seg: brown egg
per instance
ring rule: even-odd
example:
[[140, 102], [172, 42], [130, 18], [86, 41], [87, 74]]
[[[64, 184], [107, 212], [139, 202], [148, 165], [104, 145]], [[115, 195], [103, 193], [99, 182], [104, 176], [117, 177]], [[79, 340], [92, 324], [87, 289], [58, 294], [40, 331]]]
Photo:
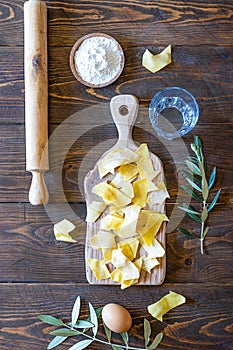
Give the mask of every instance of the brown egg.
[[131, 328], [132, 324], [132, 319], [128, 311], [123, 307], [117, 304], [111, 303], [104, 306], [102, 312], [102, 318], [107, 327], [114, 332], [119, 333], [125, 332], [129, 330]]

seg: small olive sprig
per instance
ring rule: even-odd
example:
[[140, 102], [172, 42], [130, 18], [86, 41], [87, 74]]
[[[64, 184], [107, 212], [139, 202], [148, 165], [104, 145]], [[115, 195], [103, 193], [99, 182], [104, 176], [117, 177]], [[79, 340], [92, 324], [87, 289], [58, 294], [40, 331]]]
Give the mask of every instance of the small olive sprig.
[[200, 240], [200, 246], [201, 254], [205, 253], [204, 252], [204, 241], [209, 229], [206, 225], [206, 221], [209, 215], [209, 213], [214, 207], [220, 195], [221, 189], [218, 190], [211, 204], [207, 204], [208, 200], [211, 188], [212, 188], [215, 182], [217, 170], [216, 172], [216, 167], [214, 167], [207, 182], [207, 177], [206, 173], [207, 167], [202, 148], [202, 142], [198, 136], [194, 136], [194, 143], [191, 144], [191, 148], [195, 155], [190, 157], [186, 161], [186, 165], [190, 171], [182, 170], [186, 177], [186, 180], [191, 187], [184, 185], [181, 186], [185, 191], [187, 193], [193, 198], [199, 202], [201, 206], [200, 211], [194, 209], [186, 204], [179, 208], [187, 213], [189, 217], [197, 222], [201, 224], [200, 230], [200, 234], [199, 236], [183, 228], [178, 228], [179, 232], [188, 236], [192, 238]]
[[126, 349], [131, 350], [152, 350], [156, 349], [162, 340], [164, 334], [159, 332], [151, 342], [151, 329], [150, 322], [146, 319], [144, 319], [144, 330], [145, 348], [138, 348], [129, 346], [129, 336], [128, 332], [120, 333], [125, 345], [119, 345], [111, 342], [111, 330], [103, 323], [104, 328], [107, 339], [107, 341], [97, 338], [97, 335], [99, 324], [98, 320], [101, 314], [103, 307], [97, 308], [96, 311], [91, 303], [89, 303], [89, 307], [90, 317], [86, 320], [79, 319], [81, 303], [81, 298], [77, 297], [72, 310], [71, 321], [65, 324], [62, 320], [50, 315], [43, 315], [37, 316], [40, 320], [48, 324], [59, 327], [59, 328], [50, 332], [50, 334], [55, 336], [49, 344], [47, 349], [53, 349], [65, 341], [68, 337], [81, 336], [81, 339], [67, 350], [81, 350], [86, 348], [95, 341], [110, 346], [114, 350], [122, 350]]

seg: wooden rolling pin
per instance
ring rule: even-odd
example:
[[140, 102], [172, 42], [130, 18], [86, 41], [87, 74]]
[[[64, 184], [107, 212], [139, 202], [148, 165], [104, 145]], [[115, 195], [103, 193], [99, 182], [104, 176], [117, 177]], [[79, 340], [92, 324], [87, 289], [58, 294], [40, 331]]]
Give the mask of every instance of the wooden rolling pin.
[[48, 151], [48, 80], [47, 57], [47, 11], [45, 3], [39, 0], [30, 0], [24, 3], [24, 52], [25, 92], [25, 117], [26, 139], [26, 170], [32, 172], [32, 181], [29, 193], [29, 200], [32, 205], [46, 204], [48, 200], [48, 193], [44, 179], [44, 172], [49, 170]]

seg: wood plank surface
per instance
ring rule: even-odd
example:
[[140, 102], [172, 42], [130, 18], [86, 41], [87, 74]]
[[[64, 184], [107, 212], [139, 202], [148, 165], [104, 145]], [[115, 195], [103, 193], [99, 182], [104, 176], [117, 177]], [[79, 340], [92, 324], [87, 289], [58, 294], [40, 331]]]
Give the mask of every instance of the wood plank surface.
[[[1, 329], [0, 346], [2, 350], [14, 349], [16, 343], [19, 350], [31, 349], [36, 350], [45, 349], [52, 338], [48, 333], [55, 327], [44, 324], [37, 319], [38, 315], [47, 313], [67, 321], [70, 319], [70, 313], [76, 297], [80, 296], [83, 301], [81, 315], [83, 319], [89, 317], [87, 302], [92, 302], [95, 308], [110, 302], [119, 302], [130, 311], [133, 319], [133, 326], [130, 332], [130, 341], [132, 346], [143, 347], [143, 319], [146, 318], [151, 322], [153, 335], [163, 329], [164, 339], [162, 344], [159, 348], [163, 350], [171, 349], [178, 350], [182, 348], [195, 350], [202, 349], [211, 350], [232, 349], [232, 328], [233, 316], [231, 308], [232, 304], [231, 285], [222, 286], [217, 284], [202, 284], [200, 293], [200, 284], [164, 284], [161, 288], [137, 286], [123, 292], [112, 286], [103, 287], [78, 284], [66, 283], [68, 284], [17, 284], [13, 285], [3, 284], [1, 290], [1, 298], [2, 304], [0, 318]], [[180, 293], [187, 298], [186, 303], [171, 311], [165, 316], [162, 323], [153, 319], [147, 312], [147, 306], [158, 300], [171, 290]], [[102, 349], [109, 348], [96, 342], [87, 348], [92, 349]], [[75, 337], [66, 344], [57, 347], [64, 350], [75, 343]], [[98, 336], [105, 340], [103, 329], [100, 325]], [[112, 337], [117, 344], [123, 343], [116, 334]], [[224, 297], [224, 304], [218, 302]]]
[[[232, 87], [233, 73], [232, 57], [233, 53], [233, 47], [211, 46], [202, 44], [198, 47], [180, 46], [175, 46], [171, 40], [173, 48], [173, 62], [168, 67], [154, 75], [141, 66], [141, 57], [146, 48], [150, 49], [154, 52], [163, 49], [152, 42], [148, 45], [139, 45], [129, 48], [126, 42], [121, 42], [126, 56], [126, 64], [122, 75], [115, 83], [108, 87], [97, 89], [88, 88], [81, 85], [72, 75], [68, 61], [71, 46], [67, 47], [49, 47], [49, 102], [50, 106], [49, 117], [50, 123], [57, 125], [78, 111], [101, 102], [108, 102], [117, 93], [130, 93], [136, 95], [142, 105], [148, 106], [151, 99], [157, 91], [169, 86], [179, 86], [190, 90], [198, 101], [201, 113], [198, 124], [209, 123], [233, 123], [231, 118], [233, 91]], [[2, 47], [0, 53], [0, 121], [4, 123], [24, 123], [24, 89], [23, 66], [23, 47]]]
[[[233, 191], [233, 25], [233, 0], [204, 0], [153, 1], [67, 0], [45, 1], [48, 9], [49, 99], [50, 172], [45, 174], [50, 194], [50, 203], [44, 207], [32, 207], [28, 201], [28, 191], [32, 177], [25, 170], [23, 7], [25, 0], [0, 0], [0, 223], [0, 350], [45, 350], [51, 338], [49, 332], [54, 328], [37, 320], [37, 315], [42, 313], [69, 319], [73, 303], [79, 294], [82, 299], [82, 318], [89, 317], [87, 301], [98, 307], [110, 302], [120, 303], [129, 310], [133, 318], [130, 340], [132, 346], [143, 347], [143, 317], [151, 321], [153, 334], [163, 330], [164, 338], [158, 350], [233, 350], [232, 275], [233, 234], [232, 229]], [[159, 156], [163, 163], [167, 186], [171, 197], [167, 202], [167, 213], [169, 220], [166, 237], [167, 271], [164, 285], [159, 286], [134, 286], [123, 291], [116, 286], [92, 286], [87, 283], [85, 271], [85, 222], [86, 208], [83, 193], [83, 180], [86, 173], [92, 168], [99, 156], [115, 142], [117, 135], [109, 111], [109, 103], [112, 97], [121, 93], [134, 94], [140, 102], [140, 109], [133, 133], [134, 140], [138, 143], [146, 142], [151, 152]], [[199, 226], [181, 212], [178, 206], [190, 198], [180, 189], [185, 180], [181, 170], [195, 134], [202, 139], [210, 173], [213, 166], [217, 165], [217, 179], [211, 197], [215, 195], [218, 189], [222, 189], [217, 205], [211, 213], [208, 222], [210, 229], [205, 242], [205, 255], [200, 254], [199, 242], [177, 233], [177, 225], [198, 233]], [[84, 87], [73, 77], [69, 65], [70, 50], [78, 38], [92, 32], [103, 32], [116, 38], [124, 50], [126, 62], [122, 75], [115, 83], [105, 88], [95, 89]], [[199, 120], [194, 130], [179, 140], [167, 141], [157, 137], [149, 121], [147, 108], [153, 96], [157, 91], [170, 86], [180, 86], [191, 92], [197, 100], [200, 110]], [[183, 294], [187, 300], [185, 304], [169, 312], [162, 323], [152, 319], [146, 308], [171, 290]], [[140, 65], [145, 48], [156, 54], [168, 45], [172, 45], [172, 63], [154, 75]], [[72, 235], [77, 239], [76, 245], [57, 241], [53, 233], [53, 224], [64, 218], [68, 218], [78, 226]], [[111, 348], [107, 345], [94, 343], [87, 348], [106, 350]], [[74, 339], [57, 348], [65, 350], [74, 344]], [[113, 333], [113, 340], [118, 344], [121, 338]], [[104, 339], [102, 324], [97, 334]]]
[[[75, 0], [61, 1], [46, 1], [48, 7], [49, 41], [49, 46], [71, 46], [77, 39], [77, 33], [80, 36], [93, 31], [104, 32], [111, 35], [114, 33], [120, 40], [127, 40], [128, 47], [133, 44], [132, 36], [137, 41], [138, 45], [145, 44], [150, 45], [152, 37], [155, 43], [161, 43], [164, 45], [168, 42], [173, 41], [174, 45], [200, 45], [200, 40], [205, 44], [232, 45], [232, 40], [228, 32], [233, 30], [232, 17], [232, 4], [231, 0], [218, 1], [181, 1], [172, 2], [167, 0], [157, 1], [133, 1], [125, 0], [124, 2], [118, 1], [115, 2], [94, 0], [86, 2], [85, 0], [77, 2]], [[0, 45], [5, 46], [11, 45], [12, 46], [23, 45], [23, 34], [22, 30], [23, 14], [23, 6], [24, 0], [2, 0], [0, 4], [2, 16], [0, 24]], [[11, 33], [11, 40], [9, 41], [8, 31]]]
[[[62, 282], [66, 283], [70, 281], [79, 283], [86, 282], [84, 249], [86, 228], [84, 224], [75, 232], [74, 236], [78, 240], [78, 244], [70, 244], [56, 241], [53, 232], [53, 225], [44, 208], [38, 207], [34, 208], [29, 204], [8, 204], [0, 204], [1, 233], [0, 240], [1, 272], [1, 280], [5, 282]], [[233, 250], [232, 237], [232, 206], [219, 204], [212, 213], [210, 220], [210, 231], [206, 239], [206, 254], [201, 256], [198, 242], [185, 237], [180, 234], [175, 230], [167, 234], [167, 264], [166, 283], [200, 283], [221, 281], [221, 283], [230, 283], [232, 279], [232, 254]], [[75, 204], [70, 206], [80, 219], [85, 219], [85, 204], [79, 206]], [[63, 220], [64, 206], [60, 204], [53, 208], [55, 216]], [[182, 227], [188, 227], [197, 231], [198, 227], [186, 217], [182, 221]], [[167, 205], [167, 214], [169, 218], [174, 206]], [[173, 220], [179, 222], [182, 212], [178, 211]], [[224, 212], [224, 221], [222, 217]]]

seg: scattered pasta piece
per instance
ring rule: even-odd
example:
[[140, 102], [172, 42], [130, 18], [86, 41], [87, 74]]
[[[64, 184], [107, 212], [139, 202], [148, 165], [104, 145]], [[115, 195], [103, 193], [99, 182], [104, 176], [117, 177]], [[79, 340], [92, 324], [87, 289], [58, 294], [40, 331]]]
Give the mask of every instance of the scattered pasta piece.
[[104, 262], [107, 263], [111, 262], [112, 257], [112, 253], [113, 249], [102, 249], [103, 257]]
[[148, 306], [148, 312], [155, 318], [162, 322], [163, 320], [163, 315], [165, 314], [172, 309], [184, 303], [185, 303], [186, 299], [185, 297], [181, 295], [171, 291], [157, 302], [153, 304]]
[[105, 262], [102, 260], [95, 259], [89, 258], [87, 258], [87, 261], [92, 271], [95, 276], [96, 279], [99, 280], [105, 279], [111, 277], [111, 275], [107, 267], [106, 266]]
[[75, 229], [75, 225], [68, 220], [66, 219], [63, 220], [54, 225], [54, 232], [56, 240], [66, 242], [75, 243], [76, 241], [68, 234], [71, 232]]
[[139, 156], [137, 162], [136, 162], [138, 167], [141, 178], [146, 178], [149, 180], [153, 180], [159, 173], [159, 171], [155, 171], [153, 166], [149, 151], [147, 145], [148, 144], [141, 144], [137, 150], [136, 152], [138, 155]]
[[105, 230], [108, 231], [113, 230], [116, 234], [124, 221], [123, 217], [113, 214], [107, 214], [102, 220], [101, 218], [100, 228], [101, 230]]
[[138, 173], [138, 169], [136, 165], [137, 164], [130, 163], [132, 164], [128, 164], [122, 165], [119, 167], [119, 172], [121, 176], [125, 178], [126, 181], [130, 181], [131, 182], [135, 177]]
[[115, 235], [108, 231], [99, 231], [98, 233], [90, 238], [90, 242], [93, 249], [112, 249], [116, 247], [115, 236]]
[[133, 183], [134, 197], [133, 196], [132, 201], [135, 205], [136, 204], [142, 208], [144, 208], [146, 205], [148, 189], [148, 180], [145, 178], [137, 180]]
[[142, 266], [141, 268], [145, 271], [149, 273], [151, 273], [151, 271], [155, 266], [159, 265], [159, 262], [156, 258], [146, 257], [142, 259]]
[[170, 197], [166, 188], [165, 184], [162, 182], [160, 182], [157, 186], [157, 190], [156, 190], [152, 192], [148, 195], [147, 203], [151, 205], [158, 204], [162, 204], [167, 198], [171, 198]]
[[94, 201], [88, 206], [87, 207], [87, 211], [86, 222], [95, 222], [105, 209], [106, 208], [106, 204], [104, 202], [100, 202]]
[[134, 259], [135, 259], [138, 249], [139, 245], [139, 240], [135, 238], [130, 238], [119, 242], [118, 245], [119, 248], [121, 248], [122, 252], [128, 259], [132, 261]]
[[148, 50], [145, 51], [142, 58], [142, 65], [147, 69], [153, 73], [157, 72], [172, 62], [171, 55], [171, 45], [168, 45], [163, 51], [158, 54], [154, 55]]
[[137, 227], [137, 232], [140, 233], [141, 236], [146, 245], [151, 245], [153, 240], [155, 236], [158, 232], [160, 228], [163, 221], [168, 221], [167, 215], [154, 212], [155, 213], [150, 213], [147, 220], [143, 223], [141, 223], [140, 222], [141, 228], [140, 232], [138, 228]]
[[100, 183], [95, 186], [94, 187], [92, 191], [101, 197], [107, 205], [111, 205], [112, 204], [119, 207], [128, 205], [131, 201], [130, 197], [127, 196], [119, 190], [111, 185], [106, 182], [108, 181], [105, 181]]
[[102, 178], [109, 173], [115, 174], [114, 173], [115, 168], [121, 165], [123, 165], [134, 162], [138, 159], [138, 155], [134, 152], [131, 150], [127, 148], [124, 149], [120, 148], [115, 148], [115, 149], [111, 151], [105, 156], [101, 159], [98, 162], [98, 166], [100, 177]]
[[141, 209], [139, 205], [134, 204], [129, 206], [124, 209], [124, 220], [117, 233], [120, 237], [125, 238], [127, 238], [135, 236], [138, 217]]
[[154, 238], [151, 244], [150, 245], [146, 245], [143, 240], [144, 239], [140, 239], [140, 242], [146, 252], [148, 257], [152, 258], [156, 258], [163, 257], [165, 255], [165, 251], [161, 244], [159, 243], [157, 239]]
[[121, 272], [122, 276], [122, 280], [128, 280], [132, 279], [139, 278], [140, 274], [137, 267], [136, 267], [134, 263], [129, 260], [122, 252], [121, 249], [118, 248], [112, 252], [112, 259], [111, 261], [114, 266]]

